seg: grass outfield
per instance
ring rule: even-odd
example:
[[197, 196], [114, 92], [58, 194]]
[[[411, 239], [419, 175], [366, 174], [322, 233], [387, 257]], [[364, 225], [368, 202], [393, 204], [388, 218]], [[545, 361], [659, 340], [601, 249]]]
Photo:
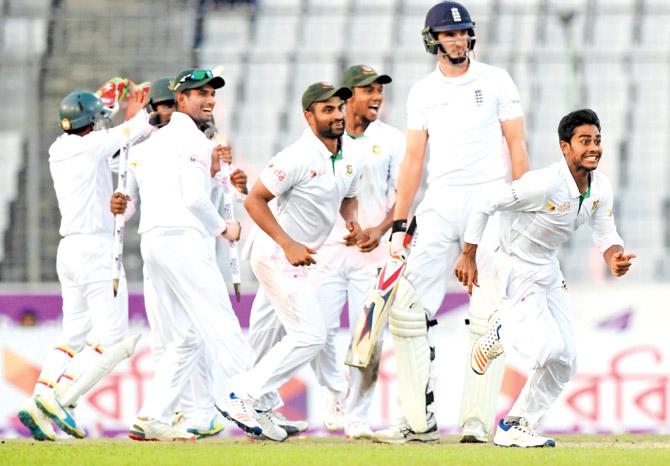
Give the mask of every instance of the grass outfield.
[[281, 444], [226, 438], [205, 440], [194, 443], [143, 443], [126, 440], [68, 440], [50, 443], [21, 440], [4, 440], [0, 442], [0, 465], [14, 466], [27, 465], [150, 465], [154, 466], [175, 465], [179, 466], [224, 464], [229, 465], [288, 465], [292, 466], [313, 465], [323, 466], [332, 465], [356, 466], [361, 465], [407, 465], [416, 466], [439, 465], [515, 466], [528, 465], [574, 466], [583, 465], [605, 466], [622, 465], [649, 466], [670, 464], [670, 436], [621, 435], [617, 436], [556, 436], [558, 447], [539, 449], [501, 448], [488, 445], [459, 445], [456, 437], [448, 436], [435, 443], [393, 446], [377, 444], [366, 441], [347, 441], [336, 438], [293, 438]]

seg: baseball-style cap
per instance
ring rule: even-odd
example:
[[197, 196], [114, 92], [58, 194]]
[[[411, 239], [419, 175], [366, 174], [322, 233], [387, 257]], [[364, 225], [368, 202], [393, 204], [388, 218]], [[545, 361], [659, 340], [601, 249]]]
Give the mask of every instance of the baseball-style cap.
[[366, 86], [374, 82], [377, 82], [381, 84], [387, 84], [392, 82], [391, 77], [385, 74], [380, 75], [371, 67], [362, 64], [360, 65], [355, 65], [350, 67], [344, 72], [343, 79], [343, 85], [350, 88]]
[[316, 82], [318, 83], [311, 84], [302, 95], [302, 105], [303, 111], [306, 111], [307, 109], [312, 103], [325, 101], [334, 96], [338, 96], [343, 100], [347, 100], [353, 95], [351, 90], [347, 87], [342, 87], [338, 88], [327, 82]]
[[174, 86], [173, 90], [176, 92], [181, 92], [188, 89], [195, 89], [200, 88], [207, 84], [216, 89], [223, 87], [225, 83], [224, 79], [220, 76], [215, 76], [210, 69], [190, 69], [180, 72], [177, 76], [174, 82]]

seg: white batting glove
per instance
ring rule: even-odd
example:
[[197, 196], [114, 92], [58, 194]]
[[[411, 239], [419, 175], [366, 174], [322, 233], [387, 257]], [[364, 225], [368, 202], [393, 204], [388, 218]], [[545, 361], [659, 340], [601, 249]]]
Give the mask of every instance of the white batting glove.
[[401, 256], [404, 252], [405, 248], [404, 243], [406, 235], [407, 225], [407, 220], [397, 220], [393, 222], [391, 238], [389, 244], [389, 251], [391, 256]]
[[237, 220], [232, 222], [227, 222], [227, 226], [222, 235], [225, 239], [233, 241], [237, 241], [240, 239], [241, 227], [240, 223]]

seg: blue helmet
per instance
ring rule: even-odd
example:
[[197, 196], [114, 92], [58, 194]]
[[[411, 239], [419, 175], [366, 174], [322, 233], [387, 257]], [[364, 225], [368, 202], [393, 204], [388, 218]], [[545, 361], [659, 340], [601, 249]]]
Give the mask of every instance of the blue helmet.
[[451, 1], [444, 1], [434, 6], [428, 11], [422, 33], [423, 42], [427, 52], [433, 54], [437, 54], [440, 50], [441, 46], [437, 39], [437, 33], [442, 32], [458, 30], [466, 30], [470, 37], [469, 46], [469, 50], [473, 49], [476, 41], [474, 32], [475, 22], [473, 22], [469, 13], [465, 7], [459, 3]]

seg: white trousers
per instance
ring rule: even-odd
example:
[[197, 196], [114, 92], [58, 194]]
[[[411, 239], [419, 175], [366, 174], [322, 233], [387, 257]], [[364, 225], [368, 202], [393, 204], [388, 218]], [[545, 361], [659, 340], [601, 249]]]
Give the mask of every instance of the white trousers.
[[[292, 267], [285, 258], [282, 250], [266, 235], [260, 233], [255, 240], [251, 250], [251, 265], [260, 285], [260, 297], [266, 296], [270, 306], [260, 301], [256, 304], [252, 319], [251, 341], [255, 351], [257, 361], [254, 367], [240, 378], [239, 392], [259, 402], [258, 409], [264, 408], [259, 405], [268, 399], [264, 395], [274, 392], [300, 370], [304, 365], [313, 361], [326, 344], [328, 334], [327, 315], [320, 305], [316, 289], [317, 279], [317, 271], [315, 266], [305, 267]], [[264, 329], [274, 332], [264, 341], [268, 342], [281, 335], [281, 339], [268, 349], [264, 348], [262, 355], [253, 342], [261, 339], [260, 332]], [[284, 335], [278, 329], [269, 314], [272, 308], [283, 329]]]
[[[113, 237], [106, 235], [72, 235], [61, 239], [57, 252], [57, 272], [61, 286], [63, 305], [62, 333], [54, 349], [47, 354], [35, 391], [39, 393], [45, 388], [55, 386], [60, 376], [71, 369], [70, 362], [75, 355], [83, 350], [86, 344], [93, 345], [109, 346], [121, 340], [128, 332], [128, 297], [125, 276], [121, 278], [118, 294], [114, 298], [112, 282], [112, 251]], [[68, 376], [73, 379], [80, 374], [74, 373]]]
[[500, 251], [497, 256], [495, 267], [496, 274], [500, 279], [500, 291], [503, 297], [500, 317], [501, 321], [500, 336], [505, 352], [513, 352], [528, 363], [529, 375], [520, 395], [509, 412], [508, 416], [525, 417], [533, 427], [537, 423], [559, 396], [576, 369], [576, 350], [572, 327], [569, 319], [570, 305], [566, 286], [558, 263], [544, 266], [537, 266], [525, 263]]
[[139, 414], [166, 422], [170, 421], [179, 400], [191, 378], [192, 373], [206, 346], [216, 364], [220, 365], [225, 376], [229, 379], [248, 369], [249, 350], [242, 336], [239, 323], [231, 305], [226, 285], [213, 256], [210, 245], [211, 238], [204, 238], [197, 230], [185, 229], [155, 229], [142, 235], [141, 249], [146, 269], [153, 283], [157, 299], [156, 307], [159, 311], [154, 329], [165, 343], [165, 350], [157, 365], [146, 401]]

